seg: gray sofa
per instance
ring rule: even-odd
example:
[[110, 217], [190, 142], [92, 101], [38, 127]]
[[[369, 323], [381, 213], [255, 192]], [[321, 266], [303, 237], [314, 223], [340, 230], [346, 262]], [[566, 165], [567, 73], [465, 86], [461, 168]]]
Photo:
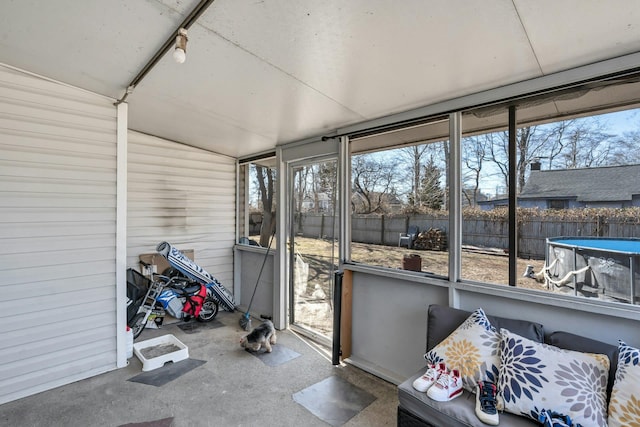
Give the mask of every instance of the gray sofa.
[[[398, 386], [399, 405], [397, 418], [398, 426], [427, 427], [486, 426], [475, 416], [475, 396], [465, 390], [462, 395], [449, 402], [436, 402], [427, 397], [426, 393], [417, 392], [412, 386], [413, 381], [422, 375], [426, 371], [426, 366]], [[504, 328], [529, 339], [569, 350], [605, 354], [610, 358], [610, 366], [608, 388], [608, 396], [610, 396], [617, 365], [617, 346], [604, 343], [566, 332], [560, 331], [546, 334], [542, 324], [526, 321], [496, 317], [486, 313], [491, 323], [497, 329]], [[427, 336], [426, 351], [430, 350], [443, 340], [465, 321], [471, 313], [445, 306], [431, 305], [428, 310], [427, 321]], [[500, 412], [500, 426], [535, 426], [540, 425], [530, 419], [505, 412]]]

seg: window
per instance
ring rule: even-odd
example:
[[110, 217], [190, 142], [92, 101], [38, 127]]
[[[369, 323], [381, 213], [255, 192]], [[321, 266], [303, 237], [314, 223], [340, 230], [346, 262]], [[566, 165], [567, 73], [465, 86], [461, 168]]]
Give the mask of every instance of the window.
[[[640, 85], [633, 79], [611, 79], [511, 102], [516, 108], [517, 127], [513, 139], [513, 165], [509, 161], [509, 139], [507, 107], [493, 106], [466, 112], [463, 116], [462, 164], [463, 190], [462, 280], [501, 284], [619, 302], [640, 303], [640, 292], [634, 284], [640, 280], [640, 242], [627, 236], [640, 236], [640, 110], [634, 108], [640, 98]], [[509, 204], [509, 172], [515, 172], [516, 204]], [[509, 212], [515, 210], [517, 224], [509, 224]], [[515, 283], [509, 283], [509, 273], [514, 268], [517, 274]], [[489, 265], [493, 273], [488, 277], [480, 273]], [[518, 244], [512, 248], [508, 243], [514, 235]], [[514, 261], [509, 262], [508, 254], [515, 254]]]
[[381, 267], [418, 271], [444, 277], [448, 277], [448, 251], [447, 232], [449, 227], [448, 204], [448, 160], [449, 156], [448, 123], [447, 118], [439, 118], [418, 124], [352, 138], [350, 142], [351, 155], [351, 261]]
[[550, 199], [548, 202], [548, 208], [550, 209], [561, 210], [566, 209], [568, 205], [568, 201], [563, 199], [555, 200], [557, 199]]
[[[440, 118], [354, 136], [350, 139], [351, 165], [351, 262], [382, 267], [414, 270], [440, 277], [448, 277], [448, 259], [460, 259], [460, 280], [564, 293], [574, 296], [636, 304], [640, 302], [640, 193], [640, 75], [610, 77], [484, 106], [463, 110], [460, 164], [450, 164], [450, 143], [447, 118]], [[460, 197], [462, 214], [461, 247], [452, 247], [448, 243], [450, 197]], [[460, 194], [450, 194], [449, 179], [461, 177]], [[435, 248], [426, 246], [434, 241], [448, 242]], [[405, 261], [411, 256], [419, 258], [418, 263]]]
[[277, 177], [275, 165], [275, 157], [269, 157], [239, 164], [240, 187], [239, 210], [239, 236], [248, 240], [251, 245], [268, 246], [271, 236], [275, 233], [276, 221], [276, 199]]

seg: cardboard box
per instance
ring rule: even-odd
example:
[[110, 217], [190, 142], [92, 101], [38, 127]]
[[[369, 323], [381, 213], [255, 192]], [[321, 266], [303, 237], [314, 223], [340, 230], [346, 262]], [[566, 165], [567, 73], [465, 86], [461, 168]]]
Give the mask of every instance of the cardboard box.
[[[153, 273], [157, 273], [161, 274], [170, 267], [169, 263], [164, 256], [157, 252], [153, 253], [141, 254], [139, 256], [139, 260], [147, 264], [150, 264], [154, 270]], [[185, 250], [181, 250], [182, 253], [192, 260], [195, 261], [194, 249], [187, 249]], [[144, 267], [141, 262], [140, 270], [143, 275], [148, 275], [148, 272], [144, 271]]]

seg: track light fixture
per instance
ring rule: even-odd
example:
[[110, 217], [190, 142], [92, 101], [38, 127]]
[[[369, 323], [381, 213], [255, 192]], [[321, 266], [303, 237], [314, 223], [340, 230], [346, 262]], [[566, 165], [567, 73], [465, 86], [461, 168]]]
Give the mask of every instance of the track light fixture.
[[186, 58], [186, 47], [188, 39], [187, 34], [187, 30], [184, 28], [180, 28], [176, 37], [175, 44], [175, 48], [173, 53], [173, 57], [176, 62], [181, 64], [185, 62]]

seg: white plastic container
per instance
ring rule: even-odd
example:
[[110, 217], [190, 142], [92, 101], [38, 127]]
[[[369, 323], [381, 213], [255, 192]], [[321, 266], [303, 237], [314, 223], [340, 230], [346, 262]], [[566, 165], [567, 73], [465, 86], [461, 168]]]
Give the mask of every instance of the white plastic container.
[[[143, 364], [142, 371], [148, 371], [162, 367], [166, 363], [170, 361], [174, 363], [189, 358], [188, 351], [188, 347], [171, 334], [158, 337], [133, 344], [133, 348], [135, 354]], [[163, 348], [173, 348], [177, 350], [168, 352], [162, 352]], [[149, 353], [156, 353], [157, 351], [158, 355], [149, 356]]]
[[133, 357], [133, 340], [134, 342], [133, 332], [129, 326], [127, 324], [126, 331], [126, 358], [129, 359]]

